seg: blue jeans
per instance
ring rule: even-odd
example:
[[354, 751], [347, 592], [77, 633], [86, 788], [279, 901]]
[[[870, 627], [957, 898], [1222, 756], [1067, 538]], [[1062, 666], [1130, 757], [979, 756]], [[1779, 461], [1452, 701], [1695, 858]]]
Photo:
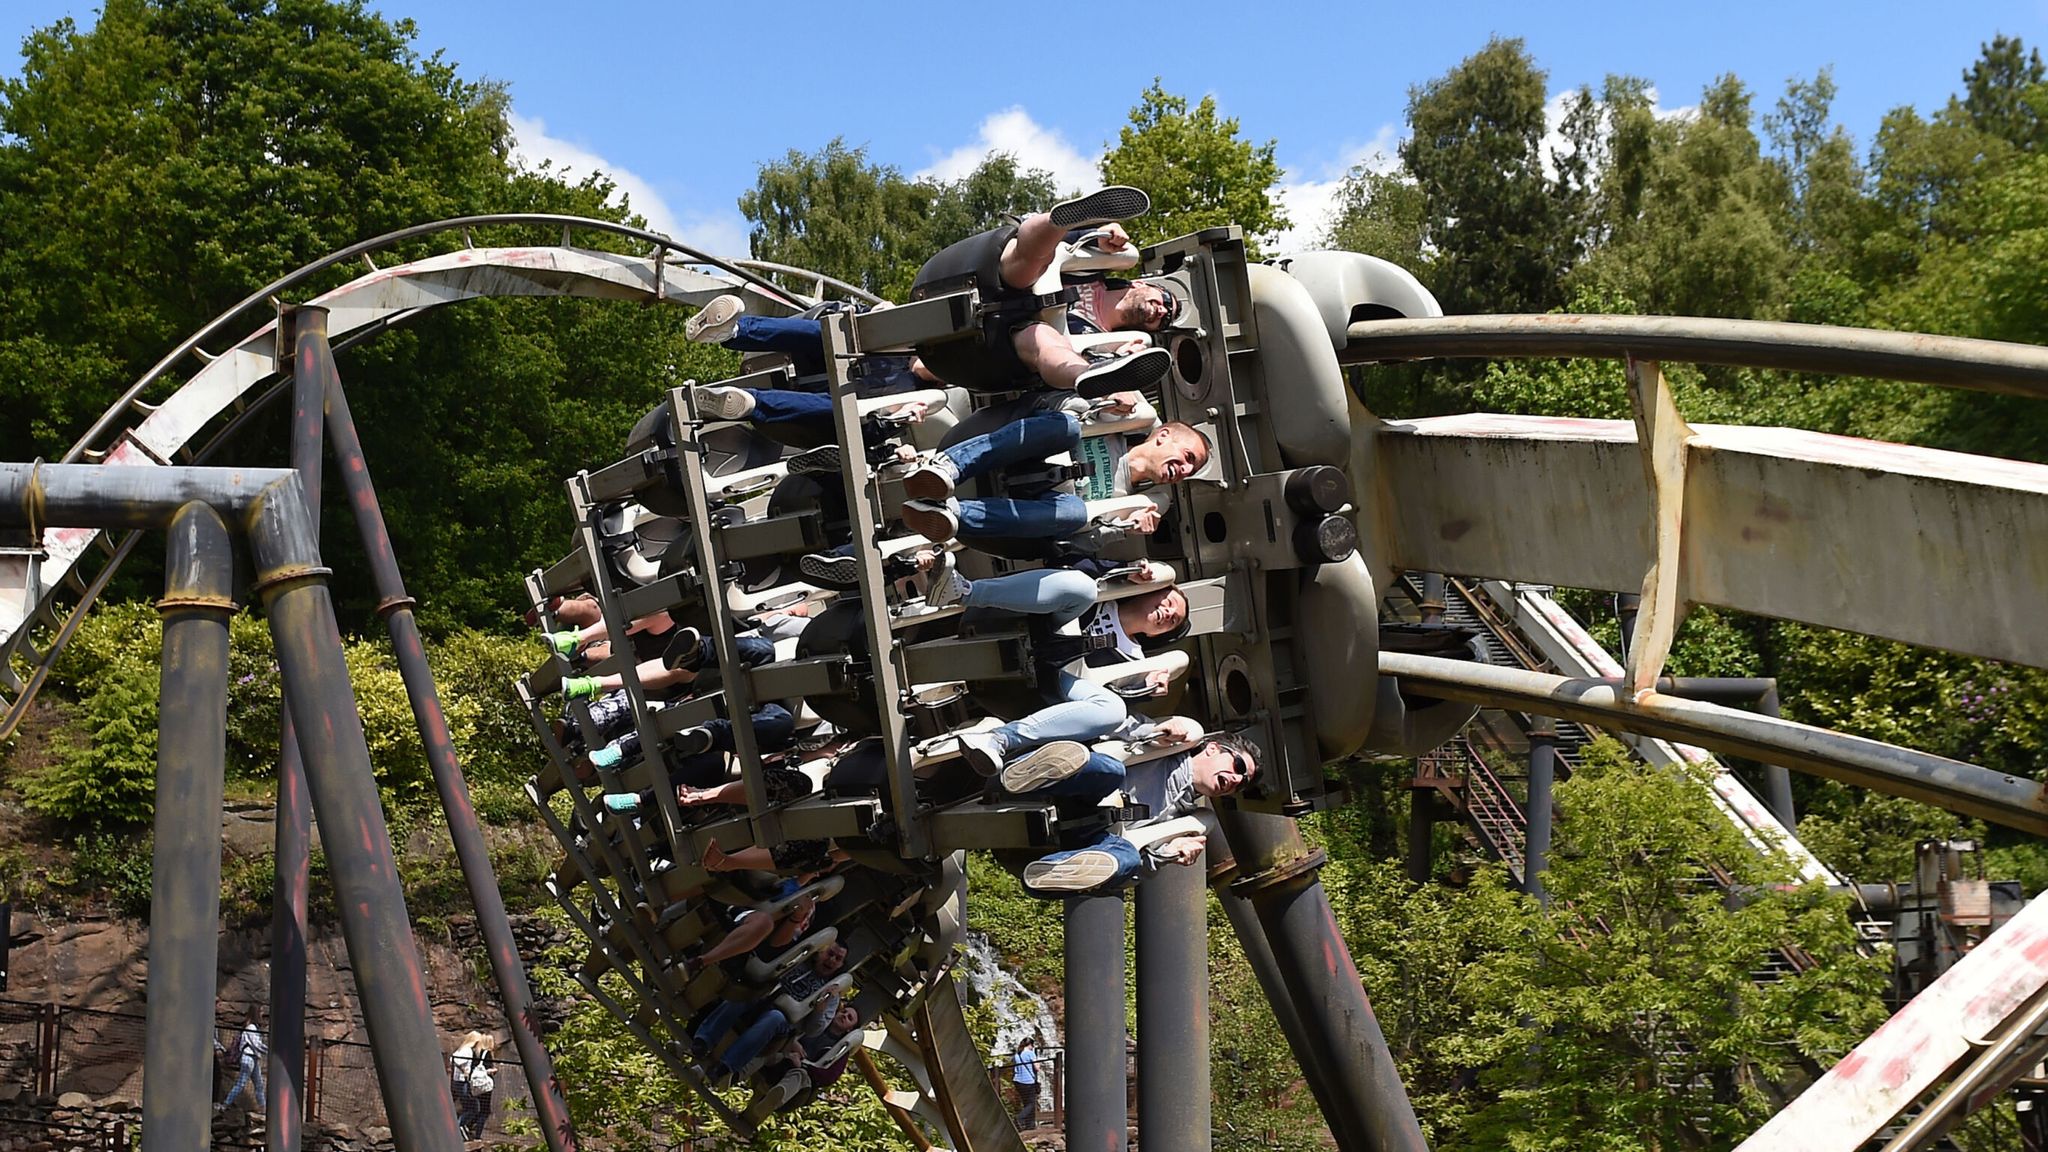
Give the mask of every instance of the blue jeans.
[[[757, 1058], [771, 1043], [788, 1034], [791, 1026], [780, 1010], [770, 1007], [761, 1011], [735, 1038], [717, 1062], [735, 1074]], [[715, 1044], [718, 1038], [738, 1025], [748, 1012], [757, 1007], [757, 1003], [745, 1001], [726, 1001], [712, 1011], [694, 1034], [696, 1039], [707, 1046]]]
[[244, 1087], [253, 1081], [253, 1096], [256, 1109], [265, 1109], [267, 1101], [267, 1094], [262, 1066], [263, 1058], [244, 1054], [239, 1061], [239, 1073], [233, 1085], [219, 1106], [224, 1109], [234, 1102]]
[[1091, 752], [1087, 761], [1075, 774], [1029, 793], [1071, 801], [1085, 805], [1095, 805], [1121, 787], [1125, 778], [1125, 766], [1121, 761], [1101, 753]]
[[[990, 733], [1006, 756], [1057, 740], [1092, 741], [1108, 733], [1124, 720], [1128, 710], [1120, 697], [1103, 687], [1061, 671], [1055, 686], [1060, 701]], [[1077, 619], [1096, 603], [1097, 587], [1094, 578], [1072, 569], [1037, 569], [973, 581], [962, 601], [964, 605], [1047, 617], [1055, 629]]]
[[1124, 721], [1128, 713], [1125, 701], [1107, 688], [1064, 672], [1059, 672], [1055, 689], [1059, 701], [1018, 720], [995, 729], [990, 734], [1006, 757], [1054, 741], [1069, 740], [1087, 743], [1102, 738]]
[[973, 581], [961, 602], [967, 607], [988, 608], [1029, 615], [1045, 615], [1056, 628], [1078, 619], [1097, 601], [1097, 584], [1094, 578], [1074, 569], [1035, 569]]
[[[1142, 852], [1129, 841], [1106, 830], [1098, 834], [1091, 842], [1078, 848], [1052, 852], [1041, 858], [1043, 863], [1058, 863], [1082, 851], [1100, 851], [1108, 853], [1115, 859], [1117, 867], [1114, 874], [1090, 891], [1099, 892], [1112, 892], [1128, 886], [1137, 880], [1143, 872]], [[1075, 893], [1035, 893], [1027, 886], [1025, 892], [1045, 898], [1062, 899]]]
[[742, 352], [769, 352], [787, 355], [798, 375], [818, 375], [825, 371], [820, 321], [814, 318], [760, 316], [743, 313], [738, 319], [734, 335], [721, 343], [724, 348]]
[[[692, 787], [714, 787], [724, 782], [726, 768], [724, 754], [734, 750], [732, 721], [720, 716], [705, 723], [712, 736], [712, 750], [685, 757], [670, 756], [668, 773], [671, 784], [686, 784]], [[752, 723], [758, 751], [769, 752], [786, 748], [794, 737], [795, 719], [782, 705], [771, 702], [759, 705], [752, 714]], [[628, 758], [637, 754], [639, 746], [637, 731], [621, 737], [617, 743]], [[655, 801], [652, 792], [644, 792], [642, 796], [643, 804], [651, 807]]]
[[983, 435], [968, 438], [943, 450], [958, 469], [960, 479], [970, 479], [1014, 464], [1042, 461], [1055, 454], [1073, 451], [1081, 440], [1079, 420], [1071, 414], [1060, 412], [1035, 414], [1012, 422]]
[[[1081, 440], [1079, 419], [1065, 412], [1032, 414], [981, 436], [969, 438], [944, 450], [964, 481], [1016, 464], [1041, 461], [1055, 454], [1072, 451]], [[1078, 533], [1087, 523], [1086, 502], [1073, 494], [1049, 492], [1033, 499], [959, 499], [961, 537], [1058, 538]]]
[[833, 410], [831, 397], [824, 393], [794, 391], [779, 389], [749, 389], [755, 400], [755, 409], [749, 420], [756, 425], [783, 425], [792, 424], [809, 427], [830, 426]]

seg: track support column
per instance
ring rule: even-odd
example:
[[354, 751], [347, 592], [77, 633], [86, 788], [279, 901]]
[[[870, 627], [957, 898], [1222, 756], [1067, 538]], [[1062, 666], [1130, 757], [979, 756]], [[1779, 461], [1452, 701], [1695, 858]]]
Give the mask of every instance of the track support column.
[[1120, 895], [1090, 895], [1065, 900], [1065, 982], [1067, 1038], [1067, 1147], [1075, 1152], [1126, 1152], [1128, 1145], [1128, 1113], [1126, 1095], [1126, 1034], [1124, 1008], [1124, 901]]
[[224, 775], [229, 619], [234, 611], [232, 541], [219, 514], [202, 502], [179, 509], [171, 525], [167, 562], [161, 678], [160, 736], [155, 791], [155, 829], [142, 1118], [154, 1148], [201, 1149], [211, 1147], [212, 1051], [219, 932], [220, 822]]
[[1538, 717], [1529, 733], [1530, 749], [1523, 879], [1524, 891], [1547, 905], [1548, 901], [1542, 877], [1546, 869], [1552, 838], [1554, 808], [1553, 795], [1557, 757], [1557, 741], [1554, 725], [1549, 719]]
[[1164, 867], [1138, 887], [1135, 899], [1138, 1047], [1138, 1127], [1141, 1146], [1193, 1152], [1208, 1152], [1211, 1142], [1209, 991], [1204, 860], [1198, 859], [1193, 865]]
[[[454, 1152], [461, 1147], [438, 1038], [430, 1015], [420, 957], [411, 929], [359, 716], [344, 662], [324, 568], [317, 565], [317, 544], [301, 509], [279, 510], [267, 495], [251, 510], [249, 530], [259, 569], [257, 586], [266, 608], [289, 704], [301, 722], [298, 733], [312, 801], [335, 882], [338, 908], [395, 1143], [401, 1152]], [[296, 477], [274, 499], [299, 500]]]
[[[294, 717], [288, 703], [281, 708], [281, 751], [276, 819], [270, 977], [269, 1121], [266, 1126], [267, 1152], [299, 1152], [304, 1113], [304, 1027], [307, 968], [306, 932], [310, 877], [311, 810]], [[313, 533], [318, 536], [321, 514], [324, 406], [329, 383], [336, 373], [327, 333], [328, 311], [307, 305], [289, 313], [293, 338], [293, 408], [289, 464], [299, 476]]]
[[1251, 900], [1302, 1029], [1307, 1048], [1295, 1050], [1301, 1065], [1320, 1067], [1329, 1091], [1318, 1095], [1329, 1127], [1342, 1152], [1419, 1152], [1427, 1146], [1387, 1045], [1316, 874], [1324, 857], [1309, 851], [1291, 819], [1230, 809], [1218, 814], [1241, 873], [1232, 890]]
[[550, 1152], [575, 1152], [577, 1144], [566, 1103], [534, 1015], [532, 993], [491, 864], [488, 849], [459, 763], [413, 611], [415, 602], [407, 594], [345, 395], [336, 377], [327, 395], [328, 422], [340, 472], [365, 546], [386, 624], [477, 918], [512, 1039], [519, 1054], [544, 1139]]

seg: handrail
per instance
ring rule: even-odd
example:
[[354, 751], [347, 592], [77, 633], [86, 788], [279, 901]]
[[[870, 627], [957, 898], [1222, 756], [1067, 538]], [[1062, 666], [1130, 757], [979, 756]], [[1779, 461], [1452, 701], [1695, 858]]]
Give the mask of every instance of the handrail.
[[2048, 348], [2010, 342], [1783, 322], [1716, 318], [1567, 314], [1480, 315], [1365, 321], [1350, 325], [1339, 359], [1346, 364], [1436, 358], [1625, 358], [1868, 376], [2035, 398], [2048, 398]]
[[850, 283], [812, 270], [771, 261], [752, 258], [735, 259], [731, 262], [738, 268], [808, 277], [821, 287], [828, 287], [859, 298], [869, 304], [887, 304], [885, 299]]
[[561, 227], [565, 247], [571, 228], [594, 230], [653, 243], [656, 253], [677, 252], [688, 258], [683, 263], [708, 265], [732, 274], [795, 309], [805, 307], [801, 300], [770, 280], [722, 258], [715, 257], [651, 231], [609, 221], [557, 214], [533, 213], [502, 213], [460, 217], [409, 227], [358, 242], [305, 265], [252, 292], [171, 350], [115, 401], [62, 458], [61, 463], [75, 463], [128, 414], [134, 401], [151, 385], [205, 341], [222, 332], [246, 312], [336, 266], [408, 240], [451, 231], [464, 232], [465, 246], [474, 247], [465, 232], [472, 227], [514, 224], [547, 224]]

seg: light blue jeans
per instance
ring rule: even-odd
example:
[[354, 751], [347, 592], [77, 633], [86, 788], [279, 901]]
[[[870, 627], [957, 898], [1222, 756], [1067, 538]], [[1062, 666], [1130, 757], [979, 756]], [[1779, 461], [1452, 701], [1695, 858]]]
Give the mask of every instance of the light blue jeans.
[[256, 1109], [264, 1109], [267, 1104], [267, 1094], [262, 1066], [264, 1058], [245, 1054], [240, 1057], [238, 1076], [228, 1093], [221, 1102], [220, 1107], [224, 1109], [233, 1103], [244, 1087], [253, 1083], [253, 1095]]
[[[1105, 735], [1122, 723], [1128, 712], [1122, 699], [1105, 687], [1061, 671], [1056, 678], [1055, 703], [990, 733], [1006, 757], [1056, 740], [1072, 740], [1088, 743]], [[1047, 617], [1056, 628], [1076, 620], [1096, 603], [1096, 582], [1090, 575], [1069, 569], [1037, 569], [974, 581], [961, 602], [965, 605]]]

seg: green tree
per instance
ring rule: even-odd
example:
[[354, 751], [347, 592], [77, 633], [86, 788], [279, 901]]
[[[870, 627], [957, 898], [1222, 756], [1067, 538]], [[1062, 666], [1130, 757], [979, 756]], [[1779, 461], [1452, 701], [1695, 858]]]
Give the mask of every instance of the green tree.
[[[1494, 1098], [1475, 1112], [1467, 1133], [1474, 1146], [1522, 1149], [1645, 1149], [1730, 1144], [1775, 1109], [1772, 1088], [1844, 1052], [1884, 1017], [1885, 958], [1858, 955], [1844, 899], [1816, 888], [1787, 889], [1794, 872], [1783, 856], [1759, 856], [1711, 806], [1704, 782], [1628, 760], [1619, 745], [1605, 739], [1588, 750], [1577, 773], [1557, 788], [1561, 818], [1546, 884], [1552, 899], [1533, 949], [1497, 951], [1464, 985], [1475, 1002], [1501, 1014], [1481, 1079]], [[1761, 983], [1751, 975], [1768, 953], [1788, 947], [1815, 961], [1814, 966]], [[1731, 902], [1708, 875], [1715, 868], [1753, 898]]]
[[1433, 288], [1449, 312], [1518, 312], [1550, 310], [1561, 298], [1562, 278], [1573, 262], [1573, 223], [1544, 169], [1545, 73], [1537, 67], [1521, 40], [1496, 38], [1445, 75], [1409, 89], [1408, 118], [1412, 134], [1399, 148], [1403, 164], [1426, 198], [1425, 243], [1437, 252]]
[[1135, 239], [1147, 243], [1211, 227], [1239, 224], [1253, 248], [1291, 224], [1273, 195], [1283, 171], [1275, 160], [1276, 142], [1270, 139], [1261, 145], [1239, 137], [1239, 120], [1220, 116], [1214, 97], [1206, 95], [1191, 106], [1187, 98], [1167, 92], [1157, 76], [1132, 109], [1116, 144], [1101, 160], [1101, 171], [1107, 183], [1132, 185], [1144, 189], [1153, 200], [1150, 215], [1127, 223]]
[[2048, 94], [2040, 89], [2048, 74], [2038, 50], [2027, 48], [2019, 38], [1999, 35], [1982, 47], [1980, 57], [1963, 73], [1964, 89], [1962, 105], [1973, 127], [2024, 151], [2037, 150], [2048, 136]]
[[1420, 187], [1398, 173], [1373, 171], [1362, 166], [1350, 170], [1341, 184], [1330, 225], [1320, 241], [1326, 247], [1374, 255], [1402, 266], [1427, 282], [1430, 265], [1424, 247], [1426, 200]]
[[[377, 16], [357, 0], [111, 0], [90, 32], [64, 20], [26, 37], [21, 75], [0, 85], [0, 410], [0, 457], [57, 456], [119, 393], [176, 342], [263, 283], [344, 245], [404, 226], [479, 211], [550, 211], [617, 219], [604, 180], [572, 184], [512, 167], [501, 89], [461, 78], [452, 62], [413, 50], [414, 25]], [[559, 486], [563, 475], [616, 453], [622, 433], [659, 392], [648, 364], [715, 365], [725, 353], [684, 346], [677, 309], [629, 309], [565, 301], [494, 301], [438, 312], [343, 355], [341, 366], [393, 534], [430, 626], [501, 620], [520, 597], [519, 572], [559, 557], [569, 522]], [[372, 608], [352, 532], [329, 534], [339, 600], [352, 621]], [[283, 420], [255, 424], [243, 452], [282, 451]], [[299, 291], [302, 299], [360, 272], [357, 267]]]
[[915, 243], [931, 203], [931, 191], [905, 179], [897, 168], [868, 162], [865, 147], [849, 147], [837, 137], [814, 155], [792, 150], [780, 161], [760, 166], [755, 187], [742, 195], [738, 207], [751, 224], [750, 247], [755, 257], [826, 273], [880, 295], [901, 295], [926, 255]]
[[1764, 158], [1752, 124], [1751, 95], [1737, 78], [1725, 75], [1704, 91], [1698, 115], [1676, 129], [1668, 145], [1656, 150], [1642, 191], [1640, 215], [1628, 230], [1592, 257], [1580, 279], [1640, 303], [1650, 313], [1750, 317], [1775, 315], [1793, 264], [1784, 173]]
[[1020, 214], [1044, 208], [1055, 196], [1051, 176], [1042, 170], [1023, 170], [1011, 155], [994, 153], [959, 181], [908, 180], [896, 167], [869, 163], [864, 148], [851, 148], [836, 138], [815, 154], [790, 151], [782, 160], [759, 167], [755, 187], [742, 195], [738, 207], [751, 224], [750, 247], [755, 257], [826, 273], [886, 298], [902, 300], [923, 261], [947, 245], [998, 225], [1004, 214]]

